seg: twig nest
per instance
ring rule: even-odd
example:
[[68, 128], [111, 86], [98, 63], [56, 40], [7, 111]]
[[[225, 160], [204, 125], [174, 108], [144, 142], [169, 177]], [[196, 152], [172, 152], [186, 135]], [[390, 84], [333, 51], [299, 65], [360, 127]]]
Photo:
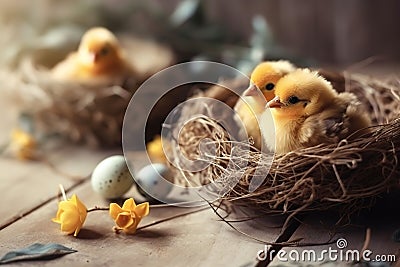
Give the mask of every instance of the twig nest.
[[[127, 77], [118, 81], [106, 82], [99, 80], [79, 82], [74, 80], [68, 81], [62, 81], [53, 77], [50, 70], [56, 62], [52, 58], [63, 59], [67, 54], [60, 55], [61, 51], [48, 50], [38, 50], [23, 59], [19, 67], [13, 71], [2, 71], [3, 88], [8, 89], [8, 94], [16, 104], [19, 112], [31, 116], [38, 131], [44, 135], [57, 134], [75, 142], [104, 147], [120, 145], [121, 139], [122, 124], [125, 111], [131, 97], [145, 79], [173, 63], [174, 57], [172, 51], [168, 48], [156, 43], [123, 35], [120, 39], [126, 54], [128, 63], [132, 65], [136, 71], [134, 76]], [[71, 52], [77, 47], [71, 47]]]
[[[183, 124], [190, 119], [190, 123], [180, 129], [180, 134], [171, 148], [176, 150], [170, 155], [179, 155], [179, 151], [188, 159], [194, 160], [199, 159], [208, 164], [206, 168], [193, 172], [177, 169], [176, 173], [190, 183], [207, 183], [218, 180], [225, 182], [236, 181], [238, 182], [221, 198], [243, 206], [254, 208], [259, 212], [293, 214], [306, 211], [323, 210], [340, 207], [343, 216], [372, 205], [376, 196], [399, 187], [400, 183], [399, 159], [400, 155], [400, 84], [398, 80], [382, 81], [360, 75], [345, 76], [339, 75], [344, 86], [337, 91], [346, 91], [354, 93], [367, 108], [374, 123], [370, 132], [355, 140], [343, 140], [337, 144], [321, 145], [297, 150], [274, 158], [257, 150], [248, 143], [232, 139], [232, 134], [227, 131], [216, 118], [212, 108], [204, 108], [204, 101], [190, 101], [179, 120]], [[201, 152], [201, 143], [205, 140], [217, 148], [212, 155]], [[261, 173], [261, 185], [253, 191], [249, 188], [253, 179], [258, 179]], [[172, 157], [173, 166], [180, 166], [181, 157]], [[195, 119], [191, 119], [191, 114], [204, 114]], [[216, 92], [206, 92], [197, 96], [212, 95]], [[212, 87], [208, 90], [221, 90], [220, 88]]]

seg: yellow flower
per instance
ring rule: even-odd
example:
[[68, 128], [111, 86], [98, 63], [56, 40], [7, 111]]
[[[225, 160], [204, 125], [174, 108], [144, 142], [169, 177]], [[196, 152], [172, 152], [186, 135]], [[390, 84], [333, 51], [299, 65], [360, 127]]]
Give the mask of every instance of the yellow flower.
[[119, 228], [128, 234], [133, 234], [136, 230], [138, 225], [143, 217], [148, 215], [149, 211], [149, 203], [147, 202], [136, 205], [133, 198], [128, 198], [124, 203], [122, 207], [115, 203], [110, 203], [110, 215], [115, 222], [118, 228]]
[[61, 224], [61, 231], [66, 232], [68, 235], [73, 233], [76, 237], [85, 221], [87, 214], [87, 209], [84, 204], [80, 201], [78, 197], [74, 194], [70, 199], [59, 202], [58, 206], [58, 210], [55, 218], [52, 219], [52, 221]]
[[168, 150], [169, 149], [169, 145], [164, 139], [164, 143], [165, 147], [163, 149], [163, 145], [162, 140], [160, 135], [157, 135], [151, 142], [147, 143], [147, 151], [149, 156], [152, 161], [162, 163], [166, 163], [167, 161], [167, 159], [164, 153], [164, 149]]
[[10, 145], [12, 150], [18, 158], [23, 160], [30, 159], [34, 159], [36, 155], [35, 154], [37, 146], [37, 143], [34, 137], [28, 133], [19, 129], [14, 129], [11, 134], [11, 143]]

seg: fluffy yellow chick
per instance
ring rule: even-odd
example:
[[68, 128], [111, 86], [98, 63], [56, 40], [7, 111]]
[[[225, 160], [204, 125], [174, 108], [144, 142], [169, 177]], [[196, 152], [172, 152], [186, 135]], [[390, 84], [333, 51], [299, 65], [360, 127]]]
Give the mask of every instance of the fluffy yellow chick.
[[123, 52], [117, 39], [109, 30], [101, 27], [97, 27], [89, 30], [83, 35], [79, 46], [78, 51], [72, 53], [64, 60], [56, 65], [52, 70], [54, 77], [61, 80], [68, 80], [89, 81], [113, 84], [121, 84], [129, 75], [133, 74], [133, 70], [126, 61]]
[[[323, 78], [316, 72], [311, 71], [307, 69], [300, 69], [285, 76], [277, 83], [275, 91], [276, 97], [268, 102], [267, 106], [271, 111], [275, 127], [275, 144], [273, 139], [269, 137], [264, 138], [267, 145], [271, 151], [274, 147], [277, 154], [287, 153], [296, 149], [322, 144], [336, 143], [343, 139], [358, 136], [362, 131], [356, 132], [366, 127], [370, 126], [370, 121], [363, 111], [355, 95], [346, 92], [338, 94], [333, 88], [330, 83]], [[260, 124], [264, 137], [264, 131], [271, 131], [271, 125], [267, 123], [267, 119], [263, 118], [264, 114], [259, 118], [263, 121]]]
[[[296, 70], [295, 66], [287, 61], [281, 60], [279, 61], [265, 61], [256, 66], [252, 73], [250, 78], [251, 82], [249, 88], [244, 91], [241, 97], [237, 102], [234, 108], [243, 124], [247, 132], [247, 135], [252, 137], [256, 148], [261, 149], [261, 134], [256, 117], [264, 111], [266, 102], [272, 100], [275, 96], [274, 92], [276, 83], [285, 75]], [[242, 101], [243, 98], [246, 102]]]
[[251, 74], [250, 79], [253, 85], [260, 89], [264, 96], [267, 101], [269, 101], [275, 97], [274, 89], [277, 82], [285, 75], [297, 69], [293, 64], [288, 61], [284, 60], [280, 60], [278, 61], [266, 61], [261, 63], [255, 67]]

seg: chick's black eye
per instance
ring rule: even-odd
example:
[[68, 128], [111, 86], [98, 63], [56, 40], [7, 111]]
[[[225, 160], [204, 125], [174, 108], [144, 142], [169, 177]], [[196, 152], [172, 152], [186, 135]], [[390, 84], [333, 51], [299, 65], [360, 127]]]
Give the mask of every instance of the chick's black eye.
[[266, 88], [265, 86], [266, 90], [272, 90], [273, 89], [275, 85], [273, 83], [270, 83], [266, 84]]
[[295, 104], [299, 102], [300, 101], [298, 97], [294, 96], [291, 96], [290, 98], [289, 96], [288, 103], [293, 104]]
[[106, 47], [105, 47], [100, 50], [100, 54], [103, 55], [103, 56], [108, 54], [109, 53], [109, 49]]

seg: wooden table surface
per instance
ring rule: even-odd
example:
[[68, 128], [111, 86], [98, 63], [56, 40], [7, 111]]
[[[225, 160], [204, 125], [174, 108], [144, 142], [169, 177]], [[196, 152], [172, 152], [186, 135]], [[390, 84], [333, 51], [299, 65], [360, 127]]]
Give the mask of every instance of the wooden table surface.
[[[163, 222], [139, 231], [134, 235], [116, 234], [111, 230], [113, 223], [106, 212], [96, 212], [90, 213], [78, 238], [60, 233], [59, 226], [51, 221], [57, 210], [58, 185], [63, 184], [69, 196], [75, 192], [88, 207], [109, 205], [106, 201], [92, 191], [89, 179], [77, 180], [69, 178], [66, 174], [82, 177], [87, 177], [99, 161], [112, 154], [120, 154], [120, 151], [104, 151], [66, 144], [47, 151], [46, 158], [56, 166], [58, 172], [51, 168], [45, 162], [25, 162], [5, 157], [0, 157], [0, 256], [12, 250], [24, 247], [36, 242], [45, 243], [56, 242], [79, 251], [54, 260], [14, 263], [9, 265], [22, 266], [192, 266], [257, 266], [257, 252], [266, 248], [263, 244], [241, 234], [224, 223], [210, 208]], [[301, 217], [299, 223], [295, 223], [285, 232], [281, 233], [282, 217], [267, 217], [248, 222], [234, 223], [235, 227], [252, 236], [272, 242], [301, 239], [305, 243], [321, 243], [330, 239], [345, 238], [349, 248], [362, 250], [367, 230], [370, 229], [370, 241], [367, 247], [376, 254], [394, 255], [400, 259], [400, 244], [393, 241], [391, 237], [394, 231], [400, 228], [400, 196], [392, 195], [379, 200], [376, 207], [360, 215], [347, 227], [333, 230], [334, 218], [330, 218], [329, 214], [315, 214]], [[142, 221], [142, 225], [180, 214], [184, 214], [200, 208], [165, 207], [151, 209], [150, 215]], [[15, 122], [15, 115], [11, 107], [0, 98], [0, 106], [3, 112], [0, 135], [0, 141], [5, 142]], [[272, 262], [261, 262], [258, 266], [313, 266], [319, 266], [321, 262], [314, 263], [300, 262], [286, 262], [275, 257]], [[294, 250], [300, 252], [311, 248], [318, 252], [330, 247], [336, 249], [335, 243], [329, 245], [296, 248], [282, 247], [287, 252]], [[133, 154], [135, 165], [138, 170], [143, 163], [144, 153]], [[133, 188], [125, 197], [137, 196], [137, 191]], [[338, 265], [324, 261], [324, 266]]]

